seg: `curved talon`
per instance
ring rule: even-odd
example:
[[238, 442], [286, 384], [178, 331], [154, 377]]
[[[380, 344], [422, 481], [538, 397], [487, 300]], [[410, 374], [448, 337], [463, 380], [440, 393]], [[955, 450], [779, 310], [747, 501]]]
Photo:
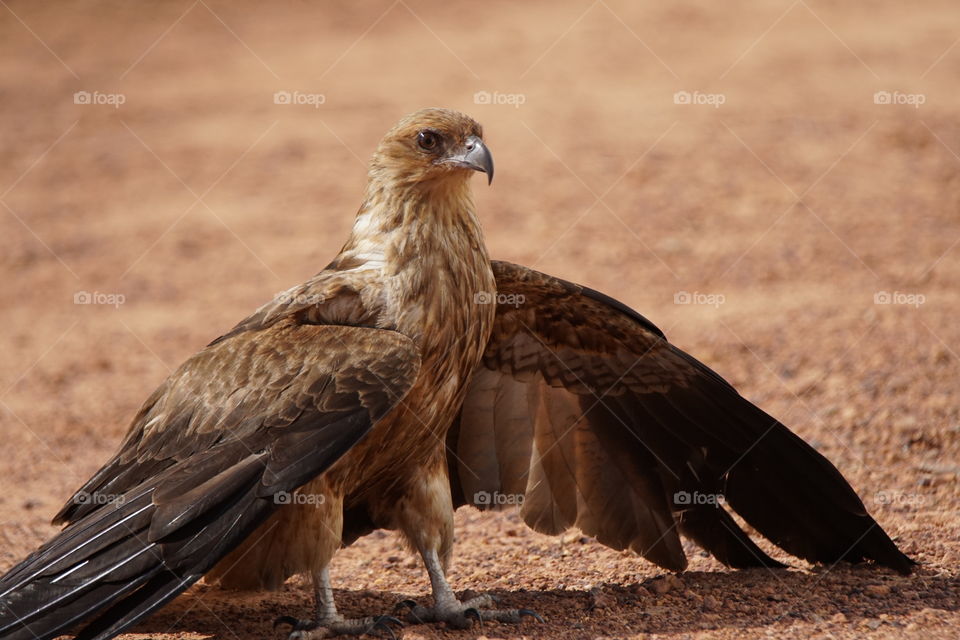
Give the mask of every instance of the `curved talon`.
[[396, 634], [391, 624], [395, 623], [401, 628], [405, 625], [399, 620], [391, 616], [381, 616], [376, 618], [370, 628], [370, 631], [374, 631], [378, 628], [385, 630], [389, 635], [392, 640], [397, 640]]
[[390, 636], [396, 640], [396, 635], [391, 625], [395, 624], [399, 630], [406, 626], [401, 620], [392, 616], [378, 616], [373, 622], [372, 630], [380, 627], [387, 630], [390, 634]]
[[404, 600], [396, 605], [395, 610], [408, 609], [404, 622], [418, 624], [428, 622], [445, 622], [450, 629], [470, 629], [475, 621], [482, 627], [485, 622], [496, 621], [501, 623], [516, 624], [522, 622], [524, 617], [529, 617], [541, 623], [545, 623], [545, 619], [532, 609], [487, 609], [492, 604], [499, 601], [488, 594], [484, 594], [464, 601], [457, 601], [456, 606], [438, 607], [425, 607], [412, 600]]
[[411, 599], [407, 599], [397, 603], [395, 606], [395, 610], [399, 609], [402, 607], [406, 607], [411, 611], [417, 606], [417, 602]]
[[403, 621], [393, 616], [383, 615], [378, 617], [379, 621], [391, 624], [395, 624], [401, 627], [405, 626]]
[[274, 621], [273, 626], [274, 631], [276, 631], [277, 627], [282, 624], [287, 624], [295, 629], [300, 622], [300, 620], [291, 616], [286, 615], [277, 617]]
[[481, 627], [483, 626], [483, 621], [482, 616], [479, 610], [475, 608], [471, 607], [463, 610], [463, 615], [465, 619], [475, 618]]
[[[411, 599], [407, 599], [396, 604], [394, 609], [397, 613], [402, 615], [401, 610], [405, 607], [407, 610], [405, 615], [407, 622], [415, 624], [420, 624], [428, 621], [422, 618], [422, 614], [428, 613], [428, 610], [421, 606], [415, 601]], [[417, 610], [421, 611], [421, 615], [418, 615]]]
[[528, 616], [533, 618], [541, 623], [545, 623], [544, 619], [538, 614], [534, 611], [529, 609], [519, 609], [518, 614], [519, 618], [523, 619], [523, 616]]

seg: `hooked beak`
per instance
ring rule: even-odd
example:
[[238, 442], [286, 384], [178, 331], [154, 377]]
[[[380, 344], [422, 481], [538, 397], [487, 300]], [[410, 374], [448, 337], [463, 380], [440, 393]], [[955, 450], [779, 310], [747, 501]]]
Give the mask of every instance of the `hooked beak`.
[[492, 182], [494, 171], [494, 165], [492, 155], [481, 139], [475, 136], [471, 136], [467, 138], [464, 148], [448, 158], [445, 162], [461, 167], [467, 168], [486, 173], [488, 177], [488, 185]]

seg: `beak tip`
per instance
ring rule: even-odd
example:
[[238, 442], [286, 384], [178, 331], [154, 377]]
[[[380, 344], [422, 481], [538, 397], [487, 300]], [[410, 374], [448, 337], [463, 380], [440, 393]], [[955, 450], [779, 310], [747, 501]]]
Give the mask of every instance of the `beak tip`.
[[494, 165], [493, 158], [489, 150], [480, 138], [471, 135], [465, 148], [447, 160], [457, 166], [468, 168], [485, 173], [488, 177], [488, 186], [492, 183], [494, 172]]

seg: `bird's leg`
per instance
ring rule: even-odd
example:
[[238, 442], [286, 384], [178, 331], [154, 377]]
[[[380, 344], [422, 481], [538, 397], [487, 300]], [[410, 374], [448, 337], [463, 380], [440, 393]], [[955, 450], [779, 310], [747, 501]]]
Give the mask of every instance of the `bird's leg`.
[[412, 623], [444, 622], [451, 627], [461, 629], [470, 628], [474, 620], [481, 624], [486, 621], [496, 621], [506, 623], [520, 623], [525, 615], [542, 622], [542, 618], [532, 610], [524, 609], [491, 609], [496, 602], [493, 596], [484, 594], [462, 602], [456, 597], [445, 576], [443, 566], [435, 549], [431, 549], [421, 554], [427, 569], [431, 582], [434, 600], [434, 607], [424, 607], [411, 600], [403, 601], [397, 606], [409, 609], [405, 621]]
[[458, 600], [445, 577], [443, 567], [436, 550], [431, 548], [421, 553], [431, 582], [434, 604], [432, 608], [425, 607], [410, 600], [402, 602], [399, 606], [409, 607], [407, 622], [419, 623], [445, 621], [451, 627], [464, 629], [471, 627], [471, 618], [480, 621], [480, 616], [476, 606], [493, 603], [477, 603], [473, 606], [468, 606]]
[[344, 618], [337, 610], [334, 600], [329, 574], [327, 567], [312, 573], [315, 596], [315, 620], [298, 620], [289, 616], [279, 617], [274, 624], [275, 628], [283, 624], [292, 627], [287, 640], [315, 640], [340, 635], [350, 635], [357, 636], [365, 634], [380, 635], [395, 638], [396, 634], [390, 625], [403, 626], [403, 622], [393, 616], [373, 616], [352, 619]]
[[462, 602], [456, 597], [445, 576], [445, 567], [452, 550], [453, 538], [453, 511], [445, 458], [416, 476], [419, 482], [408, 490], [398, 512], [399, 527], [405, 536], [420, 553], [430, 578], [434, 602], [433, 607], [426, 607], [410, 600], [399, 603], [398, 608], [407, 607], [406, 621], [411, 623], [444, 622], [451, 627], [460, 629], [469, 628], [475, 620], [480, 623], [489, 620], [518, 623], [525, 615], [543, 621], [535, 612], [524, 609], [505, 610], [489, 609], [496, 603], [492, 596], [484, 595]]

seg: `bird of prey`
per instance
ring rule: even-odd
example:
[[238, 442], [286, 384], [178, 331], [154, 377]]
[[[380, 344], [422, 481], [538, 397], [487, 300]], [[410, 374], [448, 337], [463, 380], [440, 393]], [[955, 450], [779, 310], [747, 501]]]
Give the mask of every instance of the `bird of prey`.
[[678, 534], [689, 536], [729, 567], [784, 566], [763, 552], [737, 524], [727, 507], [782, 549], [809, 562], [874, 561], [906, 574], [914, 563], [888, 538], [835, 466], [786, 427], [742, 397], [722, 377], [674, 346], [646, 318], [604, 294], [517, 265], [489, 260], [469, 187], [472, 170], [494, 175], [493, 161], [477, 122], [453, 110], [425, 109], [406, 117], [386, 134], [372, 157], [366, 192], [347, 243], [325, 270], [263, 306], [181, 365], [143, 404], [119, 450], [55, 516], [63, 530], [0, 578], [0, 638], [44, 640], [73, 631], [83, 640], [112, 638], [167, 603], [204, 576], [229, 588], [277, 588], [292, 574], [311, 573], [316, 590], [316, 614], [311, 620], [282, 619], [301, 640], [339, 634], [392, 633], [393, 616], [345, 619], [335, 607], [327, 568], [337, 549], [376, 528], [398, 529], [427, 565], [433, 604], [408, 603], [407, 619], [466, 627], [476, 620], [518, 622], [532, 611], [494, 608], [490, 597], [459, 601], [444, 576], [452, 551], [454, 509], [463, 504], [493, 506], [492, 496], [518, 496], [527, 525], [553, 535], [574, 526], [614, 549], [631, 549], [664, 568], [680, 572], [687, 564]]

